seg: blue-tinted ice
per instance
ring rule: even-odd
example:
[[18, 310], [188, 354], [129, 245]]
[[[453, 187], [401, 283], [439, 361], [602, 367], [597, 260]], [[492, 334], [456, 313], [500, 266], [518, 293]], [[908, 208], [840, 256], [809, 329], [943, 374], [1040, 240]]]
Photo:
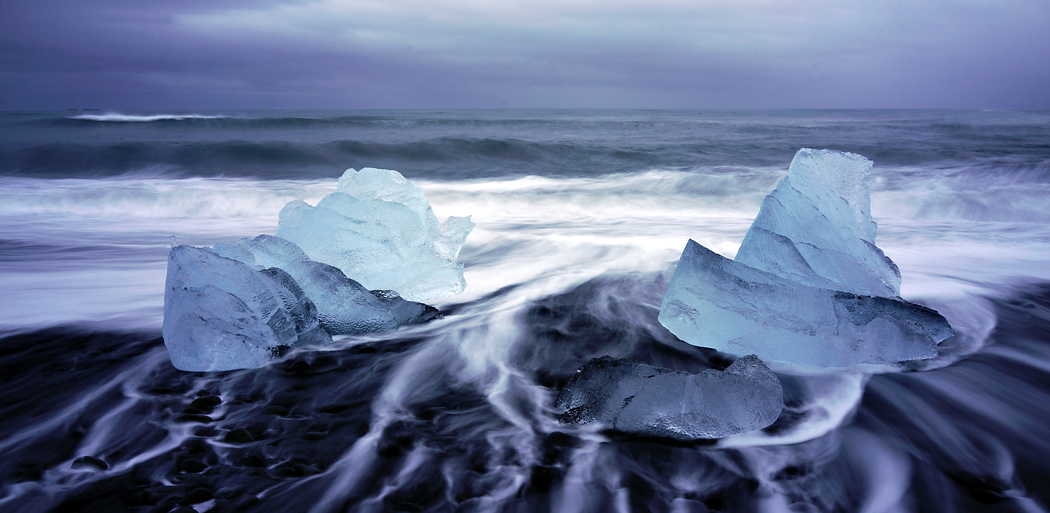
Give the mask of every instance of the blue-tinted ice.
[[163, 336], [171, 361], [177, 369], [189, 371], [217, 371], [261, 366], [278, 355], [283, 349], [306, 344], [329, 344], [331, 337], [319, 324], [316, 308], [289, 274], [277, 268], [256, 270], [239, 261], [220, 256], [207, 249], [188, 246], [176, 246], [170, 252], [165, 286]]
[[[384, 331], [404, 325], [427, 322], [440, 314], [434, 307], [402, 299], [399, 292], [418, 297], [434, 297], [459, 293], [465, 286], [461, 265], [454, 260], [474, 224], [467, 218], [450, 218], [440, 226], [421, 190], [394, 171], [366, 169], [359, 172], [348, 170], [339, 181], [337, 191], [323, 199], [315, 209], [301, 201], [289, 203], [282, 212], [279, 233], [303, 242], [312, 253], [343, 268], [312, 260], [302, 248], [287, 239], [268, 235], [217, 244], [212, 249], [177, 246], [170, 253], [165, 296], [164, 339], [174, 366], [182, 370], [209, 371], [256, 367], [280, 354], [284, 347], [331, 342], [330, 334], [355, 334]], [[345, 275], [346, 269], [364, 278], [372, 290]]]
[[565, 410], [561, 418], [563, 422], [582, 424], [599, 421], [613, 430], [634, 435], [670, 438], [680, 440], [714, 439], [767, 427], [776, 421], [783, 408], [782, 386], [778, 378], [755, 356], [744, 356], [723, 371], [709, 370], [694, 374], [656, 367], [642, 363], [605, 357], [594, 359], [580, 369], [559, 394], [556, 406]]
[[735, 260], [754, 268], [775, 274], [806, 285], [880, 297], [898, 297], [901, 279], [898, 267], [875, 245], [876, 227], [870, 213], [870, 181], [872, 161], [855, 154], [828, 150], [801, 149], [792, 160], [787, 175], [765, 199], [758, 214], [740, 246]]
[[348, 278], [336, 267], [310, 260], [302, 249], [290, 242], [279, 237], [267, 235], [261, 235], [254, 238], [216, 244], [212, 250], [217, 254], [243, 262], [259, 270], [272, 267], [285, 271], [298, 283], [306, 296], [316, 305], [318, 320], [329, 334], [355, 334], [385, 331], [404, 325], [426, 322], [439, 314], [435, 308], [421, 303], [406, 301], [392, 291], [370, 291], [355, 281]]
[[946, 320], [935, 311], [899, 299], [900, 274], [893, 262], [874, 244], [875, 226], [870, 214], [870, 161], [858, 155], [826, 150], [801, 149], [792, 162], [787, 175], [767, 197], [735, 260], [728, 260], [689, 240], [663, 299], [659, 321], [681, 339], [692, 344], [736, 354], [756, 354], [761, 359], [812, 368], [836, 368], [867, 364], [885, 365], [937, 356], [936, 345], [954, 333]]
[[755, 354], [765, 361], [783, 362], [805, 367], [847, 367], [863, 364], [883, 365], [937, 356], [935, 345], [952, 334], [951, 326], [936, 311], [894, 298], [861, 295], [806, 285], [729, 260], [690, 240], [678, 264], [664, 299], [659, 317], [660, 322], [679, 338], [692, 344], [735, 354]]
[[369, 289], [394, 290], [407, 300], [418, 301], [457, 294], [465, 289], [462, 264], [456, 261], [460, 249], [475, 224], [467, 217], [451, 217], [439, 224], [421, 189], [395, 171], [366, 168], [359, 171], [348, 169], [340, 179], [336, 191], [325, 197], [314, 208], [302, 201], [291, 201], [281, 212], [277, 235], [299, 245], [312, 260], [336, 266], [349, 278]]
[[428, 305], [406, 301], [391, 291], [370, 291], [347, 277], [337, 268], [308, 259], [303, 251], [292, 243], [274, 236], [262, 235], [255, 238], [221, 243], [210, 249], [176, 245], [170, 253], [166, 288], [163, 336], [173, 364], [181, 370], [210, 371], [257, 367], [280, 354], [282, 349], [307, 344], [326, 344], [331, 341], [330, 334], [357, 334], [390, 330], [403, 325], [423, 323], [437, 316], [439, 311]]

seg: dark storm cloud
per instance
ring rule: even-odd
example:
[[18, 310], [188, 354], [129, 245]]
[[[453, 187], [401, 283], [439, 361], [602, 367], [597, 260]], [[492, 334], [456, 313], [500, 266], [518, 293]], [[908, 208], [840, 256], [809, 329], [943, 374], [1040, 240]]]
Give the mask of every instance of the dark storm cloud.
[[799, 107], [885, 107], [1050, 108], [1050, 5], [1043, 1], [993, 2], [974, 1], [886, 2], [854, 1], [635, 1], [502, 3], [448, 0], [424, 1], [155, 1], [104, 0], [98, 1], [10, 1], [0, 4], [0, 99], [5, 109], [87, 107], [122, 108], [451, 107], [666, 107], [670, 108]]

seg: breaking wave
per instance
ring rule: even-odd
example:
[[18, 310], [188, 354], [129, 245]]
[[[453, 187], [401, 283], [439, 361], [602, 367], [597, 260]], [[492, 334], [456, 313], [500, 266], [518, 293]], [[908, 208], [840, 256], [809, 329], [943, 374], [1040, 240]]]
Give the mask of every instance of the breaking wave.
[[103, 114], [84, 114], [72, 116], [68, 119], [91, 121], [110, 122], [142, 123], [146, 122], [165, 121], [200, 120], [203, 119], [221, 119], [227, 117], [223, 115], [187, 114], [151, 114], [147, 115], [112, 113], [107, 113]]

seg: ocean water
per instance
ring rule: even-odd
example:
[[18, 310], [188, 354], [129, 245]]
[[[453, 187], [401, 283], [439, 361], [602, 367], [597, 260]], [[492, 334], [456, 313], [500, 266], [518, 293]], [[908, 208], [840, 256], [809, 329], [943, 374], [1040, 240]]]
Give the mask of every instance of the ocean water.
[[[1045, 511], [1050, 505], [1050, 113], [958, 111], [733, 111], [460, 111], [30, 112], [0, 113], [0, 510], [5, 511], [302, 511]], [[728, 366], [733, 357], [682, 343], [655, 320], [667, 281], [688, 238], [731, 258], [760, 206], [801, 146], [857, 152], [875, 161], [872, 206], [880, 247], [901, 267], [903, 298], [938, 309], [957, 330], [935, 359], [887, 374], [782, 375], [786, 412], [770, 429], [696, 445], [619, 437], [592, 427], [559, 424], [554, 403], [559, 388], [590, 358], [609, 355], [692, 372]], [[262, 369], [190, 374], [172, 368], [160, 337], [164, 277], [170, 240], [198, 246], [276, 231], [278, 211], [294, 198], [314, 203], [352, 166], [396, 169], [423, 188], [438, 217], [472, 215], [477, 225], [461, 253], [468, 287], [463, 294], [433, 302], [445, 318], [399, 331], [338, 339], [332, 347], [299, 350]], [[105, 469], [73, 462], [86, 455], [105, 461]]]

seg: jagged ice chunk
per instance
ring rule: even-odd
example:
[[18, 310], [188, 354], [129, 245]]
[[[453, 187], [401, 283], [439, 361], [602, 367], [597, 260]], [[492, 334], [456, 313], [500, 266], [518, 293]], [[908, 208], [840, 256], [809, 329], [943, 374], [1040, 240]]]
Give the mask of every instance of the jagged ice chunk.
[[689, 343], [735, 354], [756, 353], [762, 360], [788, 363], [806, 367], [848, 367], [860, 364], [894, 364], [901, 361], [930, 358], [937, 356], [935, 345], [953, 334], [949, 323], [934, 310], [893, 298], [862, 295], [810, 286], [727, 259], [689, 239], [662, 303], [659, 321], [679, 338]]
[[578, 423], [600, 422], [619, 432], [642, 436], [662, 437], [685, 441], [701, 439], [713, 439], [763, 428], [775, 422], [783, 408], [782, 386], [778, 378], [756, 357], [751, 355], [739, 359], [722, 372], [710, 370], [695, 374], [660, 368], [638, 362], [614, 359], [608, 356], [594, 359], [580, 369], [561, 391], [556, 404], [565, 411], [561, 418], [563, 422]]
[[870, 181], [872, 162], [860, 155], [835, 151], [803, 148], [797, 152], [789, 167], [788, 174], [765, 199], [757, 216], [742, 242], [735, 260], [747, 265], [806, 285], [872, 296], [898, 297], [901, 277], [898, 268], [875, 244], [876, 228], [870, 213]]
[[899, 299], [900, 274], [895, 264], [874, 244], [876, 228], [870, 213], [870, 160], [856, 154], [803, 148], [797, 152], [785, 177], [764, 201], [733, 262], [689, 240], [663, 299], [659, 321], [685, 342], [737, 354], [756, 353], [761, 359], [814, 368], [847, 367], [862, 364], [882, 365], [937, 356], [935, 345], [953, 334], [949, 323], [935, 311]]
[[289, 273], [277, 268], [253, 269], [242, 262], [220, 256], [207, 249], [177, 245], [170, 252], [165, 286], [163, 336], [171, 361], [176, 368], [187, 371], [217, 371], [257, 367], [278, 356], [281, 349], [307, 344], [329, 344], [332, 338], [318, 323], [316, 308]]
[[305, 294], [316, 306], [320, 323], [331, 334], [355, 334], [385, 331], [404, 325], [423, 323], [439, 315], [435, 308], [421, 303], [406, 301], [393, 291], [370, 291], [355, 281], [348, 278], [336, 267], [311, 260], [300, 247], [282, 238], [268, 235], [261, 236], [216, 244], [212, 250], [217, 254], [240, 261], [256, 269], [275, 267], [286, 271], [302, 288]]
[[312, 260], [336, 266], [349, 278], [369, 289], [394, 290], [407, 300], [418, 301], [457, 294], [465, 288], [462, 264], [456, 261], [460, 249], [475, 224], [467, 217], [450, 217], [440, 226], [421, 189], [395, 171], [366, 168], [359, 171], [348, 169], [340, 179], [336, 191], [325, 197], [314, 207], [300, 200], [290, 202], [281, 212], [277, 235], [299, 245]]

